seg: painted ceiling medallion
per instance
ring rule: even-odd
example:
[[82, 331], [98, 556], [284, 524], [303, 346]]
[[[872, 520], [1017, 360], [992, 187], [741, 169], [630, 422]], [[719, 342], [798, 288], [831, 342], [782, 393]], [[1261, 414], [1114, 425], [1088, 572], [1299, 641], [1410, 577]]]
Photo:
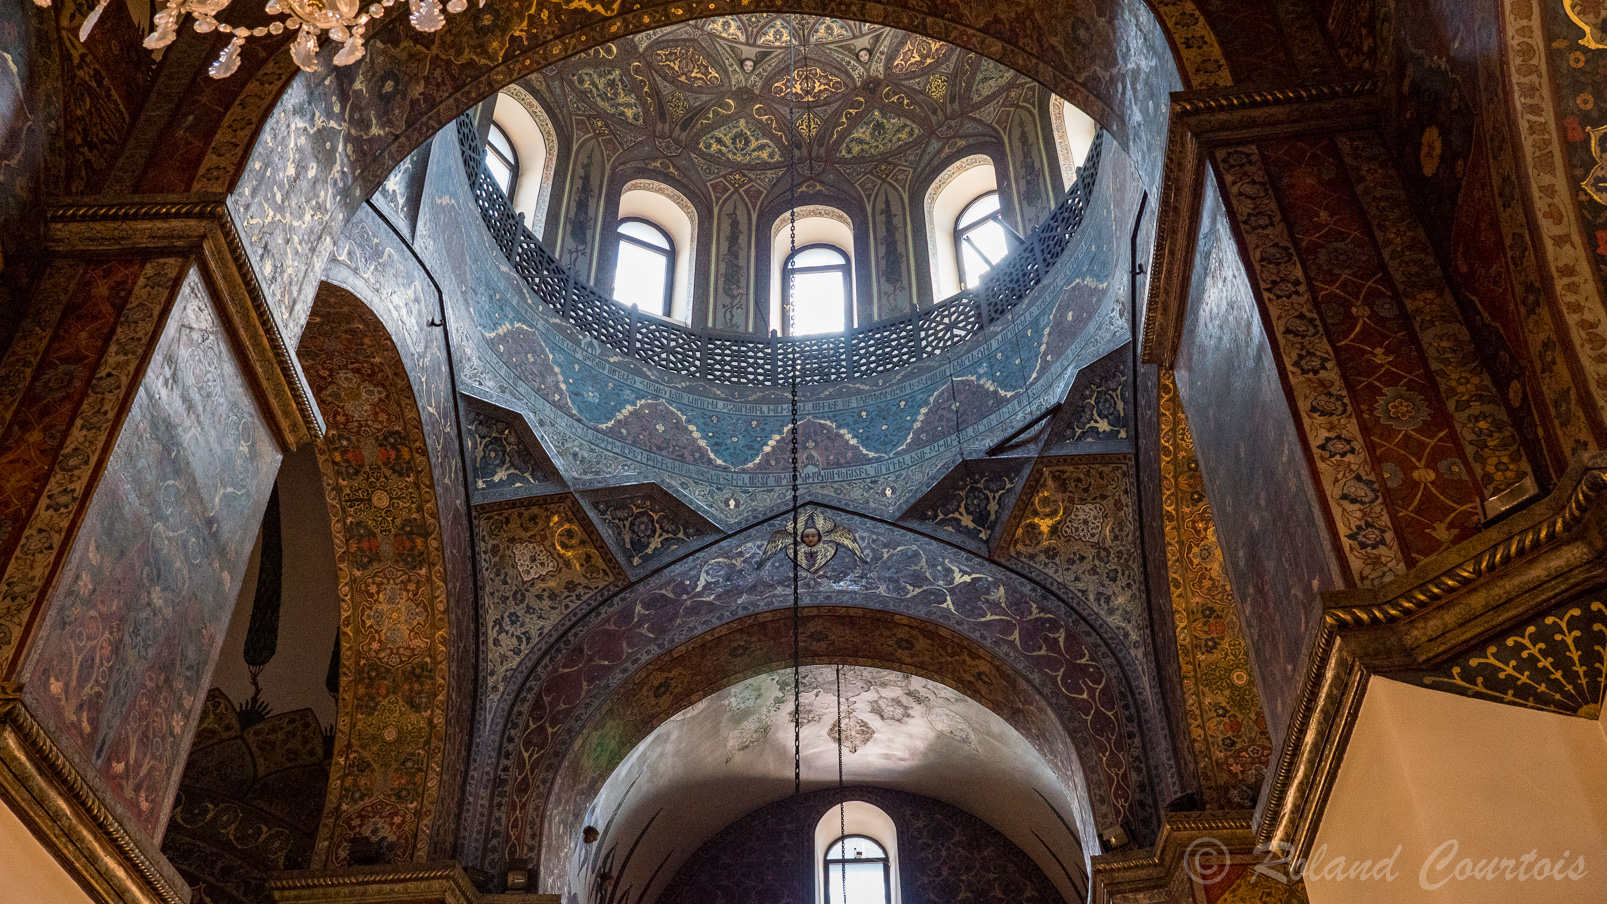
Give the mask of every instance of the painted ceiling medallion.
[[719, 71], [700, 53], [694, 47], [684, 45], [663, 49], [653, 51], [654, 60], [670, 78], [692, 87], [720, 87], [723, 83], [723, 78]]
[[577, 87], [601, 110], [635, 125], [641, 125], [644, 119], [642, 108], [621, 71], [610, 67], [583, 69], [573, 75], [573, 80]]
[[789, 47], [795, 42], [792, 26], [786, 19], [778, 18], [770, 23], [759, 35], [756, 42], [759, 47]]
[[948, 45], [920, 35], [911, 35], [899, 50], [890, 67], [893, 73], [906, 73], [925, 68], [935, 62], [942, 56]]
[[[822, 568], [836, 556], [840, 548], [847, 548], [858, 560], [865, 561], [865, 556], [853, 531], [847, 527], [838, 525], [829, 515], [817, 509], [810, 509], [803, 512], [793, 524], [773, 532], [760, 561], [761, 566], [779, 552], [784, 552], [790, 560], [796, 552], [798, 564], [807, 571], [814, 572]], [[797, 543], [793, 542], [795, 528]]]
[[699, 142], [698, 147], [702, 152], [738, 164], [753, 164], [758, 163], [777, 164], [782, 162], [783, 156], [779, 148], [759, 131], [758, 127], [745, 117], [732, 121], [704, 136]]
[[770, 93], [774, 96], [804, 103], [811, 103], [833, 97], [847, 89], [846, 83], [833, 73], [811, 65], [801, 65], [792, 73], [784, 74], [771, 85]]
[[918, 137], [920, 131], [914, 123], [897, 115], [876, 109], [863, 119], [844, 140], [840, 148], [840, 156], [851, 159], [878, 156], [894, 150]]

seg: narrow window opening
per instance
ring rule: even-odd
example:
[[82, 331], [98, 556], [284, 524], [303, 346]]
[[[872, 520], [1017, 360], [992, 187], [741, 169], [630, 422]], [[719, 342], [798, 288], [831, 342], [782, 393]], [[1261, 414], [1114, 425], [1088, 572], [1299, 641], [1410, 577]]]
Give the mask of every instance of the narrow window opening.
[[863, 835], [848, 835], [837, 840], [827, 851], [823, 871], [827, 904], [892, 904], [891, 864], [886, 850], [875, 840]]
[[511, 141], [502, 126], [493, 121], [487, 139], [485, 160], [487, 167], [495, 181], [504, 194], [512, 196], [513, 188], [517, 183], [519, 174], [519, 160]]
[[626, 306], [636, 305], [642, 310], [661, 316], [669, 316], [674, 283], [675, 245], [669, 234], [652, 222], [638, 218], [625, 218], [620, 221], [617, 232], [619, 242], [614, 281], [614, 298]]
[[851, 280], [849, 260], [841, 250], [831, 245], [817, 244], [798, 249], [787, 257], [781, 273], [784, 310], [792, 309], [792, 322], [785, 325], [790, 335], [815, 335], [844, 332], [850, 320]]
[[963, 209], [956, 221], [954, 235], [956, 258], [959, 262], [962, 287], [969, 288], [977, 286], [987, 272], [993, 269], [1021, 240], [1004, 223], [998, 191], [990, 191], [976, 198]]

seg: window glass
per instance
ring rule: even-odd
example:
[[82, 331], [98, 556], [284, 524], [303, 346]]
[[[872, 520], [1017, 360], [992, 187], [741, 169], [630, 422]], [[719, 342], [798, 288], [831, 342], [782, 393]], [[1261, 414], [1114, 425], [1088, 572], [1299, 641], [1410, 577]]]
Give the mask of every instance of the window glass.
[[518, 159], [511, 142], [501, 126], [493, 122], [487, 137], [485, 161], [493, 179], [504, 193], [510, 195], [518, 173]]
[[827, 904], [890, 904], [890, 862], [883, 847], [865, 836], [848, 836], [832, 845], [828, 850], [824, 865], [825, 896]]
[[667, 233], [648, 221], [637, 219], [625, 219], [617, 226], [618, 246], [614, 279], [614, 299], [627, 306], [637, 305], [641, 310], [668, 317], [672, 292], [675, 253], [673, 243]]
[[964, 209], [956, 225], [957, 230], [974, 224], [986, 217], [1000, 212], [1000, 204], [997, 192], [990, 192], [976, 199]]
[[998, 193], [990, 192], [977, 198], [965, 208], [957, 219], [955, 233], [956, 253], [960, 266], [961, 281], [964, 287], [976, 287], [987, 272], [997, 265], [1010, 251], [1017, 242], [1016, 236], [1004, 225]]
[[843, 332], [849, 325], [848, 308], [850, 300], [850, 270], [847, 257], [840, 249], [825, 245], [816, 245], [794, 251], [784, 263], [781, 274], [785, 315], [788, 300], [793, 300], [790, 334], [799, 336]]
[[620, 224], [619, 229], [620, 234], [634, 238], [661, 249], [670, 250], [672, 246], [669, 238], [663, 231], [645, 221], [637, 220], [626, 220]]
[[[863, 836], [857, 836], [838, 841], [827, 852], [827, 860], [846, 859], [881, 858], [886, 856], [884, 849], [876, 842]], [[845, 845], [847, 849], [846, 857], [844, 853]]]

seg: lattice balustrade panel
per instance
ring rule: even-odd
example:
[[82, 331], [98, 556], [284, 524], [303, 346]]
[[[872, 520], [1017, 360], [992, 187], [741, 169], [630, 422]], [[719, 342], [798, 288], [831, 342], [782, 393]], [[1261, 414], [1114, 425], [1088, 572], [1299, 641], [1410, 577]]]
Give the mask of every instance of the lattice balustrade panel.
[[809, 385], [847, 380], [851, 375], [848, 358], [849, 341], [847, 336], [795, 337], [780, 343], [778, 352], [782, 383], [787, 383], [787, 375], [795, 359], [797, 364], [800, 384]]
[[966, 341], [981, 331], [980, 310], [975, 299], [967, 295], [948, 304], [919, 311], [919, 335], [922, 357], [928, 357], [941, 353]]
[[622, 354], [630, 354], [631, 324], [630, 312], [586, 284], [576, 282], [570, 300], [570, 307], [566, 313], [573, 324], [603, 344]]
[[566, 313], [570, 284], [568, 278], [564, 273], [555, 275], [527, 277], [526, 282], [539, 299], [557, 311]]
[[773, 373], [773, 342], [769, 340], [748, 340], [705, 336], [704, 344], [703, 377], [711, 381], [743, 385], [775, 385]]
[[957, 347], [1009, 313], [1029, 297], [1066, 250], [1084, 218], [1102, 154], [1103, 136], [1097, 136], [1072, 188], [1039, 227], [976, 288], [902, 319], [876, 324], [838, 336], [748, 340], [694, 330], [646, 317], [635, 318], [634, 339], [631, 312], [581, 280], [574, 279], [527, 228], [484, 166], [484, 151], [470, 116], [456, 121], [463, 163], [484, 224], [513, 267], [541, 300], [556, 309], [583, 333], [615, 351], [671, 371], [716, 382], [745, 385], [787, 385], [795, 361], [803, 384], [827, 383], [888, 372]]
[[638, 322], [636, 342], [636, 354], [643, 362], [683, 375], [695, 377], [699, 375], [701, 338], [679, 326], [645, 319]]
[[890, 371], [913, 364], [924, 356], [920, 347], [918, 321], [912, 316], [894, 321], [873, 325], [851, 336], [852, 377], [860, 378]]

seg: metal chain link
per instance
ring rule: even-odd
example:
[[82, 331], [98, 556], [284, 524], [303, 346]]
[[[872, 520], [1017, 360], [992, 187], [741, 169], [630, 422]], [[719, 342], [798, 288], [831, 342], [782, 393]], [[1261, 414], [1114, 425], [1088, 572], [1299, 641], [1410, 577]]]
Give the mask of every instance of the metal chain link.
[[837, 746], [837, 781], [839, 794], [840, 842], [843, 846], [842, 851], [843, 862], [840, 868], [842, 895], [838, 904], [847, 904], [846, 862], [847, 858], [846, 841], [846, 793], [844, 789], [843, 742], [845, 729], [842, 714], [842, 667], [839, 663], [836, 667]]
[[[798, 413], [799, 409], [799, 356], [794, 349], [789, 366], [790, 384], [790, 450], [791, 462], [790, 485], [791, 491], [790, 524], [792, 551], [791, 559], [793, 655], [794, 795], [801, 794], [801, 611], [800, 578], [799, 469]], [[795, 137], [789, 135], [789, 226], [788, 285], [786, 293], [784, 314], [787, 336], [794, 334], [796, 325], [795, 306], [797, 233], [796, 223], [797, 169]], [[797, 80], [796, 16], [794, 16], [793, 40], [789, 49], [790, 74], [795, 89]], [[789, 92], [788, 103], [789, 124], [796, 130], [794, 103], [795, 91]]]

